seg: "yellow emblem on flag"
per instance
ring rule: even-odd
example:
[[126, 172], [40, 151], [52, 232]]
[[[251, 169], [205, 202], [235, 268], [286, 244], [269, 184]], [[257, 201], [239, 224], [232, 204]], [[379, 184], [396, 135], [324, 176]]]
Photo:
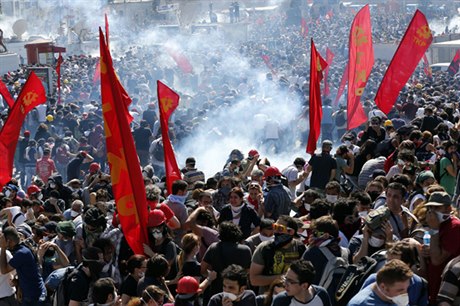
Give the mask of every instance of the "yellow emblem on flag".
[[123, 150], [121, 150], [121, 157], [110, 152], [107, 155], [108, 161], [111, 167], [111, 177], [112, 185], [115, 185], [119, 183], [122, 174], [122, 170], [126, 171], [127, 173], [127, 167], [125, 155]]
[[27, 92], [23, 99], [23, 103], [25, 106], [29, 106], [30, 105], [37, 100], [38, 96], [38, 94], [32, 91], [28, 92]]
[[160, 101], [160, 102], [162, 105], [162, 107], [165, 113], [167, 113], [173, 106], [173, 100], [170, 98], [162, 98]]
[[100, 71], [102, 74], [106, 74], [107, 72], [107, 65], [106, 65], [104, 60], [102, 56], [100, 59]]

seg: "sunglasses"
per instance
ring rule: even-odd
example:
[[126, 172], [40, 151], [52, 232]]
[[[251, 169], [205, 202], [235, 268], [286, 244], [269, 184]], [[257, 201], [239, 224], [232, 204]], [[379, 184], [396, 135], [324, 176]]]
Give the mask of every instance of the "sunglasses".
[[285, 233], [292, 234], [294, 231], [295, 230], [291, 228], [281, 224], [275, 223], [274, 222], [273, 227], [274, 231], [278, 233]]

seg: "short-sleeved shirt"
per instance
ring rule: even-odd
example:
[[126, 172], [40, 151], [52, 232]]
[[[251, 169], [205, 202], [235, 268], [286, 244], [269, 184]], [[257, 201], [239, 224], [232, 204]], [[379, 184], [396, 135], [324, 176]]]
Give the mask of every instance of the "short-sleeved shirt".
[[29, 248], [21, 244], [18, 244], [13, 251], [13, 257], [9, 260], [9, 265], [15, 269], [18, 276], [19, 282], [19, 287], [21, 288], [23, 296], [27, 298], [39, 300], [37, 299], [46, 291], [43, 280], [39, 272], [37, 263], [33, 253]]
[[394, 303], [385, 301], [380, 298], [372, 289], [372, 285], [361, 290], [352, 298], [348, 304], [348, 306], [398, 306]]
[[428, 277], [427, 277], [429, 285], [429, 298], [431, 303], [435, 303], [441, 282], [441, 276], [444, 269], [448, 262], [454, 258], [460, 255], [460, 243], [452, 243], [455, 242], [460, 241], [460, 221], [457, 217], [452, 217], [446, 221], [441, 223], [439, 230], [439, 235], [440, 247], [445, 251], [451, 254], [451, 255], [445, 262], [440, 265], [434, 265], [430, 262], [428, 265]]
[[326, 185], [329, 181], [332, 170], [337, 168], [337, 164], [335, 159], [329, 154], [316, 154], [311, 157], [308, 163], [312, 168], [312, 172], [311, 176], [310, 187], [318, 188], [324, 190]]
[[[281, 248], [275, 249], [274, 254], [273, 267], [267, 267], [270, 272], [269, 276], [270, 275], [281, 275], [287, 272], [289, 268], [291, 263], [301, 258], [305, 250], [305, 246], [300, 241], [296, 240], [292, 240], [292, 241], [287, 248]], [[274, 241], [265, 241], [260, 244], [256, 249], [253, 255], [252, 260], [256, 264], [264, 266], [267, 265], [264, 254]]]
[[443, 157], [440, 161], [440, 172], [439, 174], [441, 178], [440, 179], [440, 184], [446, 191], [448, 193], [452, 196], [453, 196], [455, 192], [456, 182], [456, 177], [451, 176], [447, 171], [446, 167], [452, 164], [451, 160], [446, 157]]
[[460, 255], [449, 262], [443, 271], [442, 280], [438, 295], [437, 303], [446, 302], [452, 305], [460, 305]]
[[52, 172], [56, 172], [56, 169], [54, 161], [46, 157], [44, 157], [37, 161], [36, 166], [36, 173], [40, 178], [43, 182], [47, 182], [49, 177], [54, 173]]
[[346, 160], [341, 157], [337, 156], [335, 159], [337, 164], [336, 175], [336, 180], [340, 182], [342, 173], [344, 173], [343, 168], [348, 166], [348, 164]]

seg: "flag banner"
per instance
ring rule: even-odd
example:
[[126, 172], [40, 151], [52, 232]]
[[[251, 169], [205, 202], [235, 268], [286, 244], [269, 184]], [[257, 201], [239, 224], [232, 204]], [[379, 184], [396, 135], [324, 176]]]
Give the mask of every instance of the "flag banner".
[[1, 94], [3, 98], [6, 103], [9, 107], [10, 109], [12, 108], [14, 104], [14, 100], [9, 91], [6, 85], [0, 80], [0, 96]]
[[148, 242], [147, 230], [146, 226], [148, 218], [147, 202], [142, 173], [127, 115], [130, 99], [126, 96], [114, 69], [112, 59], [101, 29], [99, 29], [100, 41], [100, 53], [101, 91], [102, 105], [108, 162], [110, 167], [111, 182], [117, 210], [123, 233], [129, 245], [135, 254], [144, 254], [143, 244]]
[[4, 161], [0, 163], [0, 188], [10, 181], [12, 177], [14, 157], [17, 144], [22, 126], [27, 114], [34, 108], [39, 105], [46, 102], [46, 91], [41, 81], [32, 70], [28, 79], [24, 85], [16, 101], [11, 109], [9, 114], [0, 133], [0, 155]]
[[61, 53], [59, 53], [59, 57], [58, 57], [56, 65], [57, 81], [58, 100], [58, 104], [61, 104], [61, 65], [63, 61], [63, 58]]
[[262, 55], [261, 57], [265, 64], [270, 70], [273, 75], [275, 76], [277, 75], [275, 70], [274, 70], [272, 65], [271, 62], [270, 57], [267, 55]]
[[181, 173], [177, 163], [172, 145], [169, 136], [169, 119], [172, 114], [179, 104], [179, 95], [172, 90], [160, 81], [157, 81], [157, 90], [160, 118], [162, 139], [164, 151], [164, 155], [166, 178], [166, 182], [168, 193], [171, 194], [172, 190], [172, 183], [177, 180], [181, 180]]
[[460, 50], [457, 50], [457, 51], [453, 59], [448, 68], [448, 72], [451, 76], [455, 75], [458, 71], [459, 70], [460, 58]]
[[306, 152], [312, 155], [316, 149], [316, 145], [321, 131], [322, 109], [321, 93], [320, 88], [320, 83], [323, 78], [323, 73], [324, 69], [328, 66], [327, 62], [323, 59], [317, 50], [314, 44], [313, 39], [311, 39], [311, 50], [310, 73], [309, 113], [310, 121], [310, 129], [309, 136], [307, 144]]
[[337, 95], [335, 99], [334, 104], [336, 107], [338, 104], [338, 102], [344, 91], [345, 87], [345, 86], [348, 80], [348, 62], [343, 72], [340, 84], [338, 90]]
[[323, 95], [327, 97], [328, 96], [330, 95], [330, 89], [328, 79], [329, 69], [333, 61], [335, 55], [334, 54], [328, 47], [326, 50], [326, 61], [328, 66], [327, 67], [324, 72], [324, 86]]
[[184, 54], [177, 50], [171, 47], [166, 47], [165, 49], [169, 56], [171, 56], [183, 73], [188, 74], [194, 73], [193, 72], [193, 68], [190, 62]]
[[424, 54], [423, 59], [423, 66], [424, 72], [427, 76], [431, 78], [432, 76], [432, 72], [431, 68], [429, 64], [428, 58], [427, 58], [426, 54]]
[[301, 30], [300, 32], [302, 37], [305, 38], [308, 36], [308, 27], [306, 19], [302, 17], [301, 20]]
[[374, 62], [374, 53], [372, 41], [369, 5], [365, 5], [354, 18], [350, 32], [349, 43], [348, 85], [347, 106], [347, 129], [350, 130], [359, 126], [368, 120], [365, 113], [360, 100], [363, 93]]
[[384, 114], [388, 114], [395, 104], [401, 90], [405, 85], [414, 71], [430, 45], [433, 38], [425, 15], [417, 9], [393, 57], [381, 82], [375, 98], [376, 104]]

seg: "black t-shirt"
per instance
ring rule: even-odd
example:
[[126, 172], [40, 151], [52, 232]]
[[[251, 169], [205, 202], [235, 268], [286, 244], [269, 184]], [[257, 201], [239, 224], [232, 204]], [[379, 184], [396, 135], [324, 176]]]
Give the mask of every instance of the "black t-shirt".
[[135, 130], [134, 129], [133, 136], [137, 150], [149, 150], [150, 144], [150, 138], [152, 134], [151, 130], [147, 128], [139, 128]]
[[84, 271], [79, 268], [77, 273], [71, 277], [67, 290], [69, 300], [73, 300], [79, 302], [88, 301], [88, 297], [89, 293], [91, 278], [86, 275]]
[[312, 172], [310, 186], [324, 190], [326, 185], [329, 181], [332, 170], [338, 168], [335, 159], [329, 154], [316, 154], [311, 157], [309, 164], [312, 168]]
[[[240, 301], [236, 301], [232, 302], [233, 306], [255, 306], [256, 304], [256, 297], [253, 291], [249, 290], [245, 290], [243, 293]], [[208, 304], [208, 306], [220, 306], [222, 305], [223, 293], [218, 293], [212, 297]]]
[[129, 296], [132, 297], [137, 297], [137, 287], [138, 283], [134, 278], [132, 275], [128, 275], [123, 281], [120, 288], [120, 294], [124, 294]]
[[[254, 209], [253, 209], [245, 204], [244, 205], [241, 211], [239, 222], [238, 224], [243, 233], [243, 240], [249, 237], [252, 231], [251, 226], [252, 224], [255, 228], [260, 225], [260, 219]], [[221, 210], [219, 219], [219, 223], [226, 221], [233, 221], [233, 215], [231, 205], [226, 205]]]
[[201, 277], [201, 266], [199, 262], [195, 261], [188, 261], [184, 263], [182, 269], [183, 276]]
[[80, 179], [80, 168], [82, 164], [84, 159], [82, 158], [76, 157], [70, 161], [67, 167], [67, 180], [69, 181], [73, 179]]

